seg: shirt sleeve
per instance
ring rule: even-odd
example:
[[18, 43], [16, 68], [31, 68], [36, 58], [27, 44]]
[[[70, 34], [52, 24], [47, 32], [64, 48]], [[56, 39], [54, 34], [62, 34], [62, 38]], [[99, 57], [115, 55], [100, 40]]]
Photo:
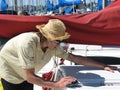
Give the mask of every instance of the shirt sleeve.
[[66, 52], [63, 48], [59, 46], [60, 47], [57, 47], [55, 52], [55, 56], [65, 59], [67, 59], [67, 58], [69, 55], [70, 54]]
[[35, 43], [31, 41], [30, 42], [28, 41], [23, 41], [23, 42], [19, 44], [18, 51], [18, 55], [19, 61], [21, 65], [22, 68], [27, 69], [34, 68], [35, 66], [35, 62], [34, 58], [35, 52]]

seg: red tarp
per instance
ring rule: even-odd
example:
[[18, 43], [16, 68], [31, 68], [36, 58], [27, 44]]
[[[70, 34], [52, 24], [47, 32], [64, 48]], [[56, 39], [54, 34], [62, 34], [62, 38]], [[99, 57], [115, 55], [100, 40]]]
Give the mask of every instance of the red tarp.
[[34, 31], [36, 30], [35, 26], [37, 25], [35, 24], [40, 24], [47, 23], [48, 20], [54, 18], [56, 18], [62, 20], [65, 24], [67, 28], [67, 30], [71, 35], [71, 37], [67, 40], [66, 41], [70, 43], [88, 44], [103, 45], [120, 45], [120, 0], [116, 0], [116, 1], [104, 9], [98, 12], [86, 14], [67, 15], [59, 16], [26, 16], [8, 15], [0, 15], [0, 36], [3, 37], [10, 38], [20, 33], [28, 31]]

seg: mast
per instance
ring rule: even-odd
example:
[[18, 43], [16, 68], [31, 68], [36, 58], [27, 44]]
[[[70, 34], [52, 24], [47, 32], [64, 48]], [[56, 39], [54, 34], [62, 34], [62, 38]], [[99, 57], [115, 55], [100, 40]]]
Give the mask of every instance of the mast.
[[86, 8], [86, 0], [83, 0], [83, 3]]
[[102, 6], [104, 10], [105, 7], [105, 0], [102, 0]]
[[17, 6], [17, 0], [14, 0], [14, 10], [17, 11], [18, 11], [17, 8], [18, 4]]
[[73, 1], [73, 15], [75, 13], [75, 9], [74, 0]]

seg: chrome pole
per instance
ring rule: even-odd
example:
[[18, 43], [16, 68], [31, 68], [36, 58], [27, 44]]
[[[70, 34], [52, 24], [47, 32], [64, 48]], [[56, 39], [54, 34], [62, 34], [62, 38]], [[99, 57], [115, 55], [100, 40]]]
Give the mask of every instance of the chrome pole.
[[17, 6], [18, 6], [17, 1], [18, 0], [14, 0], [14, 10], [17, 11], [18, 11]]
[[103, 0], [102, 2], [103, 10], [105, 7], [105, 0]]

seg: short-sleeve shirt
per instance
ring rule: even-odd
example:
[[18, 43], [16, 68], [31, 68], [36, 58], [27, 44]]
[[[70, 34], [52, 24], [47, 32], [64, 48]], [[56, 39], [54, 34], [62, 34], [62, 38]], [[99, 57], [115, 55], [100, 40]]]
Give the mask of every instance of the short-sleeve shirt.
[[24, 74], [24, 69], [28, 69], [35, 68], [35, 73], [39, 71], [53, 56], [55, 56], [66, 59], [68, 57], [68, 53], [66, 52], [58, 46], [58, 47], [52, 50], [51, 50], [48, 48], [45, 53], [42, 50], [40, 44], [40, 37], [34, 32], [26, 32], [28, 33], [23, 33], [19, 35], [14, 37], [7, 42], [2, 49], [0, 53], [0, 76], [9, 82], [16, 84], [20, 83], [26, 80], [25, 73]]

